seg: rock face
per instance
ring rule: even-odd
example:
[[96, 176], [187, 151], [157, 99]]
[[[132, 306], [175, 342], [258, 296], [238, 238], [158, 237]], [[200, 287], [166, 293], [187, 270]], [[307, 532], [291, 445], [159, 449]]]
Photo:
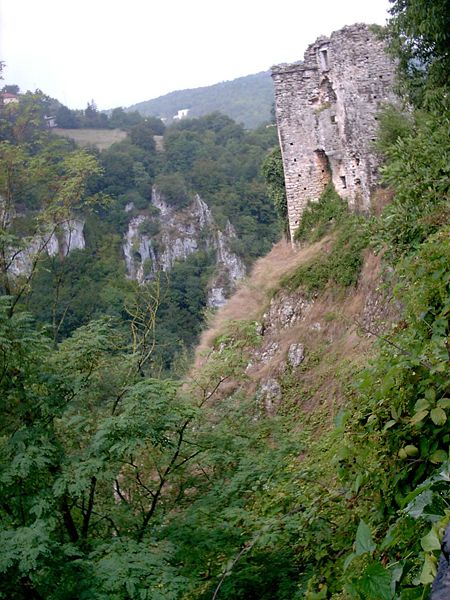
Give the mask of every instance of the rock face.
[[73, 250], [83, 250], [85, 246], [84, 228], [85, 222], [83, 219], [72, 218], [63, 221], [54, 227], [54, 229], [40, 234], [31, 239], [24, 249], [17, 253], [11, 265], [11, 273], [16, 276], [30, 273], [36, 257], [44, 252], [53, 257], [58, 255], [63, 259]]
[[281, 402], [282, 398], [282, 390], [279, 383], [276, 379], [270, 378], [260, 384], [261, 385], [256, 394], [257, 400], [262, 404], [267, 415], [272, 416], [276, 413], [277, 408]]
[[288, 365], [295, 369], [304, 361], [305, 354], [304, 345], [300, 343], [291, 344], [288, 350], [288, 355], [287, 357]]
[[[123, 249], [127, 269], [128, 277], [142, 283], [153, 278], [161, 271], [169, 271], [177, 260], [184, 260], [194, 252], [201, 249], [214, 250], [216, 254], [216, 269], [209, 287], [208, 304], [212, 307], [218, 307], [225, 303], [226, 298], [236, 287], [238, 281], [245, 276], [245, 266], [240, 258], [230, 250], [230, 242], [236, 235], [232, 226], [229, 222], [223, 232], [219, 230], [206, 203], [197, 194], [189, 206], [181, 210], [176, 210], [165, 201], [157, 188], [153, 188], [151, 200], [152, 213], [140, 214], [131, 218], [124, 240]], [[127, 205], [127, 213], [131, 209]]]
[[285, 176], [290, 232], [293, 237], [307, 203], [318, 199], [327, 183], [332, 181], [338, 193], [346, 200], [352, 210], [368, 211], [371, 190], [377, 180], [378, 160], [373, 147], [377, 131], [377, 112], [383, 103], [396, 101], [393, 91], [394, 64], [385, 52], [384, 42], [378, 38], [367, 25], [357, 24], [335, 32], [329, 38], [321, 37], [307, 49], [303, 62], [273, 66], [272, 73], [275, 89], [275, 107]]
[[56, 229], [49, 239], [47, 246], [47, 251], [50, 256], [60, 255], [61, 257], [65, 257], [72, 251], [77, 249], [82, 251], [85, 247], [84, 228], [85, 220], [72, 218], [62, 222]]
[[268, 310], [263, 316], [265, 332], [280, 331], [291, 327], [301, 320], [303, 320], [313, 305], [314, 301], [306, 298], [301, 292], [289, 292], [285, 290], [281, 290], [271, 301]]

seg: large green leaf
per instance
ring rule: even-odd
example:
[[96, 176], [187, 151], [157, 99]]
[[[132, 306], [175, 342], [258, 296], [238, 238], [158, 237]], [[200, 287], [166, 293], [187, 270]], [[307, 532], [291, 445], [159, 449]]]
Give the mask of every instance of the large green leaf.
[[355, 550], [356, 557], [368, 552], [372, 552], [376, 549], [376, 545], [373, 541], [371, 531], [368, 525], [362, 520], [361, 520], [358, 527], [356, 535]]
[[356, 585], [357, 590], [360, 592], [365, 600], [391, 600], [393, 595], [391, 589], [391, 574], [378, 563], [373, 563], [368, 566], [363, 575], [358, 581]]

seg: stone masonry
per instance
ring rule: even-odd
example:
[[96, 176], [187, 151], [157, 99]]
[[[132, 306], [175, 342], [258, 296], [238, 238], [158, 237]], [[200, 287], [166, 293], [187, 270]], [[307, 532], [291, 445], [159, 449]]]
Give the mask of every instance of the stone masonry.
[[275, 108], [285, 175], [289, 224], [292, 239], [306, 205], [311, 201], [317, 201], [327, 183], [332, 181], [338, 194], [347, 201], [351, 210], [366, 212], [370, 209], [370, 193], [377, 181], [379, 162], [372, 146], [377, 134], [377, 112], [383, 103], [396, 101], [393, 89], [395, 65], [385, 52], [384, 42], [365, 24], [355, 24], [333, 33], [329, 38], [321, 37], [306, 50], [303, 62], [277, 65], [271, 68], [275, 91]]

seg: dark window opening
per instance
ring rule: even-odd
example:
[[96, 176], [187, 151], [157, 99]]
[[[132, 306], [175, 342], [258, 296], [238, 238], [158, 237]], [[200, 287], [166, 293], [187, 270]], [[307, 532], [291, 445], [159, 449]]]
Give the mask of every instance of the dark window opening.
[[340, 176], [341, 181], [343, 189], [346, 189], [347, 185], [346, 184], [346, 177], [344, 176]]
[[334, 115], [333, 114], [330, 118], [332, 124], [336, 124], [336, 116]]
[[297, 162], [297, 159], [295, 158], [292, 160], [295, 162]]
[[355, 157], [355, 160], [357, 167], [360, 163], [360, 159], [359, 157]]
[[328, 58], [328, 53], [327, 49], [323, 49], [319, 51], [320, 61], [320, 65], [322, 69], [323, 70], [327, 70], [329, 69]]
[[294, 145], [293, 142], [290, 142], [290, 146], [293, 146]]
[[302, 189], [307, 190], [307, 188], [305, 187]]
[[355, 179], [355, 184], [358, 185], [362, 184], [361, 183], [361, 180], [358, 178]]

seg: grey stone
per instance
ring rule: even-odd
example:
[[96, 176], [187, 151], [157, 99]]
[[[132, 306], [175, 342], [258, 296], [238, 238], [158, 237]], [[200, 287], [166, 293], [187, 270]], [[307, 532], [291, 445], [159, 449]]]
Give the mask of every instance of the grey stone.
[[288, 364], [293, 368], [297, 368], [304, 360], [305, 355], [304, 352], [304, 348], [303, 344], [299, 343], [291, 344], [288, 350]]
[[262, 402], [266, 411], [268, 415], [273, 415], [282, 398], [282, 392], [281, 387], [277, 380], [273, 378], [269, 378], [261, 383], [257, 393], [257, 397], [258, 401]]
[[385, 42], [377, 37], [367, 25], [355, 24], [333, 33], [329, 38], [321, 37], [306, 50], [303, 62], [273, 66], [272, 73], [275, 89], [275, 108], [284, 168], [290, 232], [292, 237], [299, 225], [302, 213], [309, 201], [317, 201], [327, 183], [332, 181], [337, 191], [348, 203], [350, 209], [368, 211], [371, 191], [378, 178], [379, 161], [373, 146], [377, 133], [377, 112], [382, 104], [396, 100], [393, 90], [395, 65], [385, 52]]
[[151, 218], [144, 214], [140, 214], [130, 219], [123, 243], [123, 251], [126, 264], [128, 277], [141, 283], [154, 278], [159, 271], [168, 272], [177, 260], [184, 260], [199, 248], [202, 242], [208, 249], [214, 249], [216, 254], [216, 268], [209, 285], [208, 296], [208, 306], [216, 308], [224, 304], [228, 295], [236, 289], [238, 283], [246, 274], [245, 264], [230, 248], [231, 242], [237, 235], [229, 222], [223, 231], [219, 230], [207, 204], [197, 194], [189, 206], [181, 210], [176, 210], [166, 202], [155, 186], [152, 191], [151, 204], [158, 209], [160, 229], [157, 235], [153, 238], [140, 231], [141, 225]]

